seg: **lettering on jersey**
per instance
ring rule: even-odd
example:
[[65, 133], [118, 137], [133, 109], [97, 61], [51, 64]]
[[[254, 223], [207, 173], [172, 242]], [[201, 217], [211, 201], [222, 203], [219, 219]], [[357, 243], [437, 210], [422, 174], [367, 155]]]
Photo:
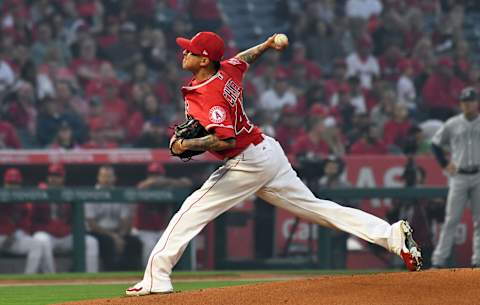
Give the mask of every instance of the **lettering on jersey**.
[[209, 111], [209, 118], [211, 122], [218, 124], [224, 122], [226, 118], [226, 111], [223, 107], [219, 106], [213, 106]]
[[230, 58], [227, 62], [233, 65], [238, 65], [242, 64], [242, 62], [236, 58]]
[[229, 79], [225, 85], [224, 87], [223, 94], [224, 97], [229, 103], [232, 107], [234, 106], [237, 100], [240, 96], [242, 91], [242, 88], [238, 85], [231, 79]]

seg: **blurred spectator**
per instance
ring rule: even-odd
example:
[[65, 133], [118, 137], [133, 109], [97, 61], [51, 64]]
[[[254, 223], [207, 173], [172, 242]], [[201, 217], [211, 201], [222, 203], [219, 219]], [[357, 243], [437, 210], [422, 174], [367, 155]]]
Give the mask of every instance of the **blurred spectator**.
[[72, 71], [78, 78], [84, 88], [89, 81], [97, 81], [100, 77], [99, 72], [102, 62], [101, 60], [97, 58], [97, 54], [95, 41], [91, 38], [87, 38], [79, 42], [79, 56], [72, 61], [70, 67]]
[[346, 60], [347, 68], [347, 76], [358, 76], [360, 79], [362, 87], [366, 89], [370, 89], [372, 84], [372, 77], [380, 75], [380, 69], [379, 64], [376, 58], [371, 54], [373, 45], [371, 38], [367, 35], [363, 35], [356, 43], [356, 51], [347, 56]]
[[[332, 29], [327, 24], [327, 23], [321, 20], [316, 20], [314, 24], [310, 27], [305, 39], [305, 45], [308, 56], [318, 62], [321, 68], [332, 72], [332, 58], [344, 56], [344, 51], [340, 41], [335, 37]], [[297, 52], [293, 49], [293, 57]]]
[[21, 82], [16, 92], [14, 99], [10, 103], [7, 110], [7, 113], [9, 120], [16, 129], [19, 134], [21, 138], [30, 137], [34, 136], [35, 132], [35, 128], [37, 116], [36, 101], [32, 85], [27, 82]]
[[142, 50], [143, 62], [151, 69], [157, 71], [165, 68], [165, 65], [168, 60], [169, 55], [166, 43], [166, 38], [164, 32], [160, 29], [153, 29], [148, 38], [143, 39], [142, 44]]
[[457, 102], [457, 98], [461, 90], [464, 86], [464, 84], [454, 73], [454, 63], [452, 59], [448, 57], [443, 57], [438, 60], [438, 68], [427, 80], [423, 88], [422, 93], [425, 108], [428, 112], [430, 117], [442, 120], [445, 120], [453, 115], [458, 107]]
[[310, 122], [307, 128], [307, 133], [301, 136], [294, 141], [291, 147], [291, 154], [297, 159], [320, 160], [327, 156], [330, 152], [329, 146], [323, 138], [325, 129], [324, 120], [318, 119]]
[[348, 84], [344, 84], [338, 88], [338, 93], [331, 98], [338, 96], [338, 100], [336, 105], [331, 108], [331, 113], [335, 119], [341, 127], [344, 132], [350, 130], [352, 127], [352, 122], [353, 116], [356, 110], [354, 106], [352, 105], [351, 100], [350, 90]]
[[[139, 239], [131, 235], [132, 221], [132, 206], [127, 204], [111, 202], [109, 203], [85, 203], [85, 216], [88, 228], [88, 232], [98, 240], [100, 248], [100, 256], [104, 267], [106, 271], [121, 270], [135, 270], [140, 269], [142, 245]], [[114, 187], [116, 182], [116, 176], [113, 167], [109, 166], [101, 166], [98, 171], [97, 183], [96, 189], [108, 189]]]
[[295, 106], [297, 103], [297, 98], [293, 91], [290, 87], [288, 82], [287, 75], [283, 72], [278, 72], [275, 79], [274, 87], [265, 91], [260, 97], [260, 106], [263, 111], [267, 111], [273, 118], [277, 119], [279, 116], [281, 111], [284, 106]]
[[0, 149], [18, 149], [22, 146], [21, 145], [20, 141], [16, 133], [14, 126], [10, 123], [2, 119], [0, 119]]
[[35, 37], [36, 37], [35, 41], [32, 46], [31, 51], [32, 58], [36, 65], [46, 63], [47, 59], [48, 53], [54, 52], [56, 55], [60, 65], [65, 66], [70, 61], [71, 57], [70, 51], [68, 47], [62, 42], [58, 40], [54, 37], [52, 32], [52, 28], [49, 22], [45, 21], [41, 21], [37, 26], [36, 33]]
[[398, 65], [403, 59], [403, 56], [400, 48], [394, 45], [392, 45], [387, 47], [386, 51], [379, 57], [379, 61], [382, 78], [388, 81], [393, 83], [397, 81], [401, 72], [400, 71]]
[[102, 95], [101, 101], [103, 109], [103, 113], [102, 118], [104, 122], [104, 127], [103, 131], [108, 138], [109, 139], [121, 143], [125, 138], [125, 131], [124, 127], [128, 117], [128, 107], [124, 99], [119, 96], [119, 92], [120, 82], [116, 79], [104, 80], [105, 90], [103, 97]]
[[358, 140], [351, 145], [349, 153], [353, 155], [379, 155], [388, 153], [387, 145], [384, 143], [379, 134], [378, 127], [372, 124], [362, 135]]
[[400, 152], [400, 148], [403, 147], [405, 141], [407, 137], [409, 129], [411, 128], [412, 124], [408, 116], [408, 112], [404, 104], [396, 104], [394, 107], [393, 114], [392, 118], [385, 123], [384, 128], [383, 135], [384, 143], [389, 146], [390, 151], [396, 152]]
[[[134, 235], [138, 237], [141, 241], [143, 246], [142, 255], [142, 265], [146, 266], [150, 254], [161, 236], [169, 221], [173, 213], [172, 206], [158, 203], [139, 203], [137, 206], [134, 221]], [[137, 189], [153, 189], [177, 187], [191, 187], [192, 183], [190, 179], [185, 177], [179, 178], [170, 178], [166, 176], [166, 172], [163, 164], [157, 162], [153, 162], [148, 165], [146, 178], [137, 184]]]
[[[0, 215], [0, 252], [10, 253], [16, 255], [26, 255], [25, 273], [30, 274], [39, 272], [48, 272], [43, 263], [45, 256], [50, 250], [49, 245], [43, 241], [36, 240], [30, 235], [31, 223], [31, 212], [32, 207], [30, 203], [3, 203]], [[17, 168], [7, 168], [4, 174], [3, 181], [3, 187], [6, 189], [17, 189], [21, 187], [22, 181], [22, 176], [20, 172]]]
[[365, 19], [369, 19], [373, 16], [379, 16], [382, 11], [383, 7], [381, 1], [377, 0], [347, 0], [345, 6], [345, 14], [349, 17], [357, 17]]
[[382, 133], [383, 133], [385, 123], [391, 118], [395, 104], [396, 104], [395, 99], [395, 95], [394, 91], [390, 90], [386, 90], [381, 93], [380, 102], [371, 110], [370, 117], [370, 121], [377, 126]]
[[414, 111], [417, 109], [416, 100], [416, 89], [414, 85], [413, 79], [414, 75], [413, 65], [412, 61], [408, 59], [404, 59], [399, 62], [397, 66], [400, 73], [400, 76], [398, 80], [396, 85], [397, 95], [397, 102], [406, 106], [410, 111]]
[[298, 114], [296, 110], [293, 106], [284, 106], [278, 123], [275, 129], [275, 136], [287, 154], [291, 152], [291, 147], [295, 140], [304, 135], [305, 131], [302, 125], [302, 118]]
[[154, 118], [147, 122], [143, 126], [142, 132], [139, 137], [134, 144], [135, 147], [140, 148], [168, 148], [169, 141], [169, 137], [166, 131], [165, 127], [158, 118]]
[[334, 61], [332, 77], [326, 80], [324, 84], [325, 98], [326, 100], [330, 100], [332, 95], [336, 93], [342, 84], [345, 84], [347, 79], [346, 74], [346, 64], [343, 58], [336, 58]]
[[220, 27], [222, 23], [221, 16], [220, 12], [217, 5], [218, 0], [188, 0], [186, 5], [187, 11], [191, 12], [192, 23], [194, 28], [199, 31], [217, 31]]
[[82, 143], [85, 139], [87, 130], [85, 124], [81, 118], [73, 112], [66, 110], [62, 112], [58, 104], [54, 99], [47, 98], [42, 101], [41, 105], [42, 108], [38, 117], [36, 130], [37, 132], [37, 140], [42, 145], [49, 145], [53, 140], [62, 123], [66, 122], [72, 129], [75, 142]]
[[14, 84], [15, 79], [15, 75], [10, 64], [6, 61], [6, 56], [5, 52], [1, 46], [0, 47], [0, 98], [4, 98], [9, 92]]
[[[349, 94], [350, 98], [350, 103], [353, 107], [355, 113], [364, 113], [367, 111], [365, 98], [361, 87], [360, 80], [357, 76], [350, 76], [347, 81], [348, 81]], [[333, 95], [330, 102], [333, 107], [337, 106], [339, 101], [339, 96], [340, 92]]]
[[89, 106], [86, 100], [85, 100], [78, 95], [73, 93], [76, 90], [70, 82], [65, 80], [61, 80], [56, 82], [55, 86], [55, 90], [56, 94], [55, 99], [59, 106], [62, 112], [65, 111], [69, 111], [77, 115], [82, 119], [84, 119], [87, 117], [89, 110], [88, 108]]
[[[70, 203], [61, 202], [63, 203], [37, 203], [33, 205], [32, 214], [32, 231], [34, 240], [48, 244], [46, 254], [42, 263], [46, 273], [55, 273], [54, 253], [70, 253], [73, 249], [73, 236], [71, 232], [71, 224], [73, 223], [71, 207]], [[86, 272], [98, 272], [99, 266], [99, 249], [98, 242], [93, 236], [85, 235], [85, 248]], [[39, 188], [43, 189], [52, 188], [63, 188], [65, 181], [65, 169], [63, 164], [57, 163], [49, 164], [47, 178], [46, 182], [40, 183]]]
[[48, 147], [52, 149], [65, 149], [65, 150], [77, 148], [78, 147], [74, 139], [72, 129], [68, 122], [64, 121], [63, 121], [58, 128], [58, 129], [52, 142]]
[[138, 45], [137, 29], [136, 25], [132, 22], [128, 21], [123, 23], [120, 28], [119, 40], [115, 43], [109, 46], [104, 50], [106, 58], [113, 64], [116, 68], [125, 73], [131, 69], [136, 62], [142, 60], [142, 55], [139, 43]]

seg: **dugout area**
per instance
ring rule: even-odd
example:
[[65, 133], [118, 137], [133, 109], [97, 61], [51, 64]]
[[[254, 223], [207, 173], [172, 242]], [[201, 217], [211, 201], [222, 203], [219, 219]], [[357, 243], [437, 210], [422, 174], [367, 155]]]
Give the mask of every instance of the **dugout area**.
[[[332, 274], [321, 274], [314, 270], [301, 271], [209, 272], [192, 273], [188, 272], [179, 272], [173, 276], [175, 293], [164, 295], [153, 295], [141, 297], [122, 297], [124, 287], [137, 279], [130, 273], [92, 275], [72, 274], [66, 276], [63, 280], [58, 276], [14, 277], [10, 279], [4, 275], [0, 279], [0, 304], [29, 304], [33, 305], [48, 304], [91, 305], [143, 305], [158, 304], [183, 305], [198, 304], [266, 305], [288, 304], [309, 305], [313, 304], [326, 305], [344, 305], [348, 304], [363, 305], [409, 305], [476, 304], [480, 297], [480, 269], [455, 269], [430, 270], [419, 272], [374, 272], [353, 274], [348, 271]], [[83, 292], [83, 301], [68, 302], [62, 301], [61, 296], [69, 294], [72, 301], [71, 294], [65, 291], [74, 288]], [[23, 301], [19, 298], [15, 299], [11, 293], [24, 293]], [[39, 291], [51, 291], [49, 299]], [[58, 295], [56, 302], [54, 294]]]

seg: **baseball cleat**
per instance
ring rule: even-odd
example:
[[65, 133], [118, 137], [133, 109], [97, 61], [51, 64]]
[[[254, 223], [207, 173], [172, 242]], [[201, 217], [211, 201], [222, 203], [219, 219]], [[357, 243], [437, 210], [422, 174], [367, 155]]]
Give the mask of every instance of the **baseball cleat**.
[[422, 266], [422, 258], [420, 249], [415, 241], [414, 241], [412, 233], [413, 233], [413, 229], [412, 229], [407, 221], [402, 220], [400, 223], [400, 230], [402, 231], [403, 239], [403, 245], [400, 254], [406, 266], [409, 271], [417, 271], [421, 270]]
[[127, 296], [142, 296], [152, 294], [164, 294], [171, 293], [173, 292], [173, 288], [171, 284], [172, 283], [165, 283], [164, 288], [163, 286], [161, 290], [151, 290], [146, 287], [148, 285], [144, 285], [143, 281], [142, 281], [131, 287], [127, 288], [125, 292]]

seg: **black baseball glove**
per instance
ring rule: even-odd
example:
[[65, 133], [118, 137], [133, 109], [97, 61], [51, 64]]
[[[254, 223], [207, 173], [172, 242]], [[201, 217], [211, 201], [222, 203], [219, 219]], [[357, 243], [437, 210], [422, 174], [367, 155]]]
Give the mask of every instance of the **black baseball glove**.
[[175, 126], [175, 140], [171, 142], [170, 146], [170, 150], [171, 154], [180, 158], [189, 160], [194, 156], [204, 153], [206, 151], [199, 151], [187, 150], [179, 154], [174, 153], [172, 149], [173, 145], [176, 141], [181, 141], [184, 139], [190, 139], [203, 137], [209, 134], [208, 133], [205, 128], [201, 125], [199, 121], [193, 118], [189, 118], [183, 123]]

